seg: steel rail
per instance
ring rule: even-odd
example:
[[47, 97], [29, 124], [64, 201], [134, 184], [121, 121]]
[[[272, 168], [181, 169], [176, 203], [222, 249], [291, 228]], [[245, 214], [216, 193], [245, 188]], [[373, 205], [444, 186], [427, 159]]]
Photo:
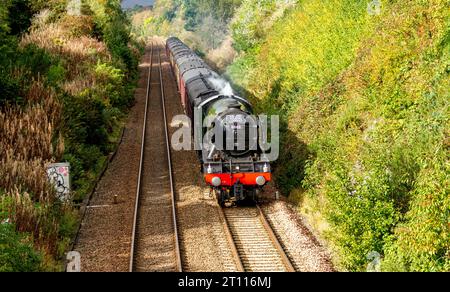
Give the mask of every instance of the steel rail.
[[225, 234], [227, 238], [228, 243], [229, 243], [232, 254], [232, 256], [234, 259], [237, 268], [237, 272], [245, 272], [245, 269], [240, 255], [237, 248], [230, 229], [228, 220], [225, 215], [223, 209], [219, 204], [218, 207], [219, 218], [220, 220], [223, 224], [225, 228]]
[[174, 228], [174, 235], [175, 247], [177, 270], [178, 272], [182, 272], [182, 264], [178, 233], [176, 209], [176, 195], [174, 185], [172, 166], [171, 151], [169, 136], [167, 117], [165, 103], [165, 93], [163, 80], [162, 69], [161, 55], [161, 51], [158, 52], [159, 60], [159, 70], [161, 90], [162, 109], [163, 111], [165, 136], [166, 140], [167, 155], [169, 171], [169, 175], [171, 191], [172, 205], [172, 212]]
[[151, 91], [150, 90], [151, 86], [150, 86], [152, 74], [153, 60], [153, 53], [154, 47], [153, 42], [151, 45], [150, 62], [148, 73], [147, 86], [146, 99], [144, 116], [142, 136], [141, 149], [139, 168], [138, 175], [138, 180], [136, 194], [136, 200], [134, 214], [133, 222], [132, 237], [130, 255], [129, 272], [133, 272], [134, 268], [135, 251], [136, 239], [137, 223], [139, 210], [139, 204], [141, 191], [141, 187], [143, 167], [145, 149], [145, 145], [147, 128], [147, 123], [148, 109], [149, 99]]
[[[270, 224], [267, 220], [261, 208], [256, 204], [257, 215], [258, 213], [258, 218], [267, 234], [268, 238], [273, 245], [281, 259], [282, 263], [285, 268], [287, 272], [297, 272], [281, 244], [276, 236], [275, 232]], [[246, 270], [244, 265], [244, 261], [249, 260], [248, 256], [243, 255], [238, 249], [233, 236], [233, 232], [231, 231], [230, 222], [225, 214], [224, 208], [218, 205], [219, 211], [219, 216], [221, 217], [221, 221], [224, 221], [225, 229], [225, 233], [231, 248], [232, 255], [235, 260], [238, 272], [245, 272]]]
[[279, 241], [272, 227], [268, 221], [263, 211], [259, 205], [255, 206], [257, 207], [260, 217], [260, 219], [271, 240], [275, 247], [278, 251], [285, 266], [288, 272], [296, 272], [296, 271], [291, 261], [287, 255], [283, 247]]

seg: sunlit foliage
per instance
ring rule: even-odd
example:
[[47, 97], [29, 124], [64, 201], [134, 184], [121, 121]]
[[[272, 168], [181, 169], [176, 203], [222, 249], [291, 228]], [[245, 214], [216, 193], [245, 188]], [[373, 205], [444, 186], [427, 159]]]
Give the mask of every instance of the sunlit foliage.
[[365, 270], [370, 260], [366, 256], [376, 251], [383, 257], [382, 266], [383, 270], [420, 271], [448, 271], [450, 266], [450, 220], [448, 143], [450, 86], [449, 69], [450, 51], [448, 0], [414, 1], [382, 1], [379, 15], [368, 10], [367, 1], [350, 1], [343, 0], [323, 1], [303, 0], [267, 28], [262, 24], [271, 19], [275, 9], [274, 1], [244, 1], [233, 22], [233, 34], [240, 56], [228, 70], [233, 80], [245, 89], [261, 111], [280, 114], [283, 122], [282, 154], [276, 173], [277, 183], [285, 194], [297, 199], [304, 213], [331, 243], [338, 256], [336, 262], [342, 269]]

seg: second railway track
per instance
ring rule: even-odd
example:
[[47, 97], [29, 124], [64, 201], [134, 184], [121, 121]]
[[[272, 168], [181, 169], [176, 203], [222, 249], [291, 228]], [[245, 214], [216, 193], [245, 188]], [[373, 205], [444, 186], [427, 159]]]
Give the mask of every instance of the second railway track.
[[166, 115], [164, 87], [161, 62], [161, 45], [152, 45], [148, 77], [146, 105], [142, 138], [141, 158], [136, 196], [136, 203], [131, 245], [129, 270], [140, 272], [159, 271], [178, 272], [182, 271], [178, 234], [176, 210], [176, 200], [174, 188], [171, 157]]
[[[262, 208], [267, 212], [267, 221], [258, 206], [221, 209], [216, 202], [205, 196], [206, 187], [203, 176], [197, 170], [198, 160], [196, 151], [171, 151], [168, 141], [168, 134], [174, 134], [182, 108], [176, 81], [162, 43], [158, 42], [148, 47], [140, 67], [139, 88], [136, 93], [135, 117], [129, 123], [125, 132], [125, 139], [113, 164], [115, 168], [105, 176], [105, 181], [94, 197], [95, 201], [87, 214], [76, 251], [82, 252], [83, 269], [87, 271], [178, 272], [225, 272], [244, 271], [249, 272], [294, 271], [290, 259], [298, 271], [327, 271], [332, 269], [323, 251], [302, 230], [295, 232], [296, 224], [280, 216], [279, 209]], [[111, 205], [111, 193], [120, 198]], [[167, 119], [173, 120], [169, 130]], [[283, 248], [290, 253], [288, 258]]]
[[[142, 138], [141, 153], [131, 246], [129, 271], [134, 272], [164, 271], [173, 272], [182, 272], [183, 268], [178, 231], [175, 188], [173, 178], [168, 125], [165, 104], [165, 97], [161, 58], [161, 45], [151, 45], [150, 61], [148, 73], [146, 102]], [[237, 271], [255, 272], [286, 271], [291, 272], [295, 270], [260, 208], [256, 206], [224, 209], [220, 209], [220, 215], [225, 223], [224, 227], [236, 266]]]

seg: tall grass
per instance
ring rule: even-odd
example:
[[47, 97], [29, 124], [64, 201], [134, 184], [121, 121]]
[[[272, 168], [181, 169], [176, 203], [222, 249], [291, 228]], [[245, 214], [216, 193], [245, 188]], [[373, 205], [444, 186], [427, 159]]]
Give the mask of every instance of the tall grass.
[[37, 248], [47, 254], [56, 254], [58, 238], [58, 223], [53, 213], [53, 206], [58, 199], [53, 188], [48, 182], [46, 168], [49, 163], [54, 162], [56, 158], [61, 157], [64, 150], [64, 143], [59, 134], [58, 129], [61, 118], [61, 106], [51, 89], [46, 88], [42, 81], [34, 81], [29, 85], [29, 89], [25, 97], [25, 106], [10, 106], [0, 112], [0, 186], [5, 195], [1, 196], [2, 216], [6, 218], [16, 226], [17, 231], [31, 234]]
[[[18, 233], [12, 236], [23, 243], [8, 241], [5, 249], [8, 254], [0, 256], [0, 269], [21, 269], [25, 267], [41, 270], [60, 270], [58, 263], [71, 240], [76, 227], [77, 216], [73, 209], [73, 202], [62, 201], [57, 197], [53, 186], [48, 182], [46, 170], [49, 163], [65, 161], [71, 163], [72, 198], [76, 197], [81, 200], [91, 188], [114, 140], [112, 136], [117, 133], [127, 107], [131, 104], [132, 77], [136, 69], [134, 65], [140, 52], [136, 47], [127, 46], [129, 40], [124, 19], [114, 18], [114, 26], [108, 15], [101, 22], [91, 11], [82, 16], [69, 16], [60, 11], [59, 3], [55, 9], [37, 14], [29, 31], [19, 37], [8, 36], [8, 45], [14, 45], [14, 49], [4, 50], [0, 39], [0, 54], [8, 54], [9, 62], [0, 62], [0, 71], [8, 76], [0, 81], [9, 86], [5, 98], [0, 98], [0, 222], [7, 222], [12, 228], [3, 228], [2, 232], [10, 232], [13, 227]], [[30, 251], [28, 259], [11, 259], [20, 248], [29, 249], [28, 242], [33, 242], [41, 257]], [[109, 12], [123, 15], [117, 2], [90, 1], [99, 7], [108, 6]], [[121, 32], [119, 39], [112, 38], [116, 29]], [[1, 26], [0, 33], [8, 32], [8, 27]], [[44, 6], [53, 8], [53, 3]]]
[[85, 67], [87, 63], [107, 62], [111, 62], [112, 58], [105, 44], [92, 37], [85, 35], [75, 36], [71, 34], [69, 29], [62, 23], [52, 23], [37, 27], [34, 27], [30, 33], [23, 36], [21, 42], [22, 47], [29, 45], [36, 45], [50, 53], [52, 55], [64, 59], [66, 68], [71, 70], [66, 70], [66, 74], [67, 82], [78, 79], [87, 80], [91, 83], [87, 83], [85, 88], [92, 85], [92, 81], [89, 77], [93, 75], [84, 75], [90, 72], [89, 68]]

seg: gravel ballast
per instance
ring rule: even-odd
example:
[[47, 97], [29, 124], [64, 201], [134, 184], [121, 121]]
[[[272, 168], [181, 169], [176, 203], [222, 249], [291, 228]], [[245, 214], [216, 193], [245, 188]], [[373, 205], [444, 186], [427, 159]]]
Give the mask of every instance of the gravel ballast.
[[[140, 78], [135, 95], [136, 104], [130, 111], [122, 142], [113, 160], [99, 183], [86, 212], [74, 250], [81, 253], [81, 267], [83, 272], [125, 272], [129, 270], [131, 238], [135, 204], [146, 91], [150, 54], [149, 46], [140, 66]], [[204, 183], [196, 151], [175, 151], [171, 149], [172, 164], [177, 210], [177, 221], [183, 267], [184, 272], [230, 272], [237, 271], [237, 266], [220, 216], [216, 199], [208, 195], [209, 188]], [[163, 133], [160, 123], [156, 124], [149, 120], [148, 125], [150, 142], [147, 147], [152, 154], [148, 154], [144, 165], [149, 174], [144, 177], [142, 191], [144, 195], [143, 205], [147, 218], [140, 223], [140, 231], [145, 239], [136, 246], [145, 252], [143, 259], [137, 263], [140, 271], [174, 271], [173, 233], [169, 231], [172, 225], [167, 200], [168, 186], [159, 183], [169, 174], [164, 170], [167, 160], [165, 149], [163, 141], [154, 137]], [[334, 271], [329, 254], [306, 226], [299, 215], [284, 201], [274, 201], [276, 190], [271, 183], [265, 190], [265, 202], [261, 206], [270, 224], [297, 270], [307, 272], [329, 272]], [[184, 114], [175, 79], [163, 46], [164, 39], [154, 39], [155, 43], [161, 51], [162, 65], [167, 119], [169, 123], [169, 140], [179, 128], [178, 121], [175, 116]], [[149, 119], [160, 119], [161, 113], [157, 113], [158, 102], [150, 102]], [[155, 76], [152, 80], [152, 90], [157, 92], [159, 85]], [[159, 92], [151, 95], [152, 98], [160, 98]], [[155, 176], [155, 172], [161, 173], [160, 177]]]
[[[177, 215], [183, 266], [183, 270], [189, 272], [206, 272], [237, 271], [225, 234], [224, 227], [218, 215], [217, 205], [214, 199], [204, 195], [208, 190], [205, 184], [200, 169], [200, 164], [195, 151], [176, 151], [172, 150], [172, 160], [174, 175], [174, 180], [177, 199]], [[163, 77], [165, 86], [166, 108], [169, 123], [177, 127], [169, 127], [170, 137], [178, 128], [178, 123], [173, 118], [178, 115], [184, 114], [175, 79], [165, 52], [162, 56]]]
[[284, 201], [274, 201], [261, 206], [269, 222], [274, 229], [282, 244], [284, 249], [290, 258], [297, 271], [304, 272], [330, 272], [334, 271], [330, 256], [328, 252], [312, 234], [302, 221], [299, 215], [294, 212]]
[[87, 208], [86, 215], [82, 222], [78, 239], [73, 250], [81, 253], [81, 271], [86, 272], [123, 272], [128, 271], [132, 229], [140, 151], [147, 82], [147, 75], [150, 57], [150, 50], [146, 50], [139, 68], [140, 76], [135, 94], [135, 104], [130, 111], [123, 138], [115, 156], [97, 187]]

